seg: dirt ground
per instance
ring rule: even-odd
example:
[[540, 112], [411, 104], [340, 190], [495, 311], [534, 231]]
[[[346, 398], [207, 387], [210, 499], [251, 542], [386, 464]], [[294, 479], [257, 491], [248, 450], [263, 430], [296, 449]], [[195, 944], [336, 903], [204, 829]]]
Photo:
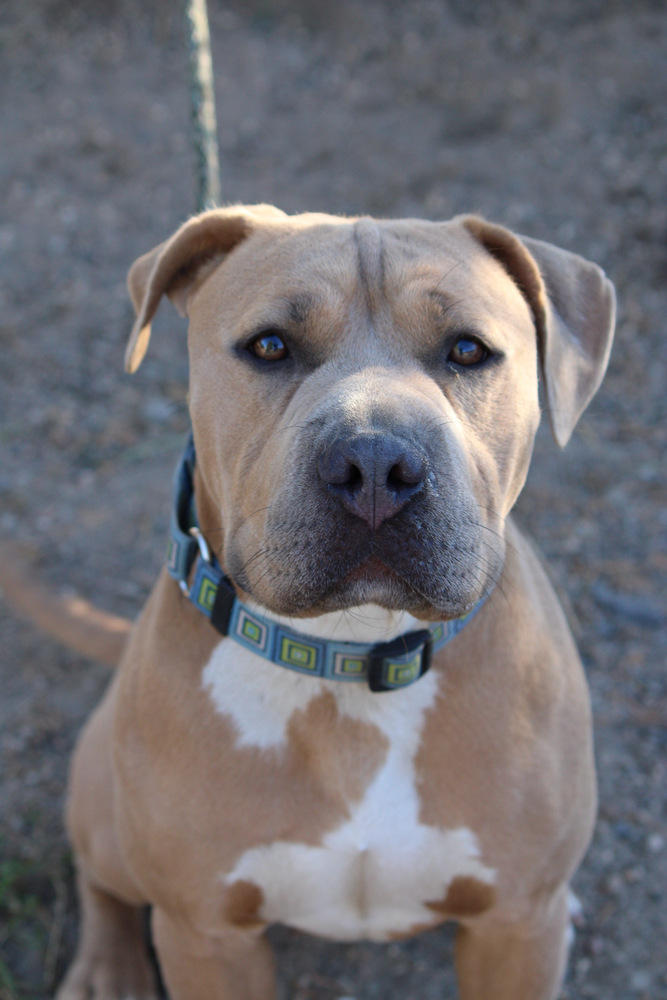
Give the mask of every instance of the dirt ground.
[[[667, 12], [662, 2], [607, 0], [449, 0], [313, 3], [302, 0], [255, 0], [226, 7], [210, 0], [224, 200], [274, 202], [286, 209], [443, 218], [468, 209], [586, 255], [606, 268], [620, 294], [618, 335], [608, 376], [566, 451], [560, 454], [543, 427], [518, 513], [550, 561], [574, 609], [593, 698], [601, 804], [595, 840], [574, 885], [585, 909], [562, 998], [665, 1000], [667, 939], [666, 716], [664, 571], [666, 566], [664, 489], [667, 279]], [[183, 323], [164, 307], [144, 367], [132, 378], [122, 371], [122, 352], [132, 318], [123, 280], [133, 259], [163, 239], [194, 209], [194, 164], [190, 146], [187, 61], [180, 10], [175, 0], [3, 0], [0, 9], [0, 533], [16, 539], [40, 575], [122, 614], [136, 614], [163, 559], [172, 469], [188, 426]], [[76, 928], [71, 866], [61, 818], [67, 763], [77, 732], [108, 681], [108, 671], [61, 648], [18, 619], [0, 601], [0, 999], [49, 997], [71, 954]], [[283, 1000], [441, 1000], [455, 996], [448, 930], [389, 946], [333, 945], [280, 929], [271, 933], [279, 952]]]

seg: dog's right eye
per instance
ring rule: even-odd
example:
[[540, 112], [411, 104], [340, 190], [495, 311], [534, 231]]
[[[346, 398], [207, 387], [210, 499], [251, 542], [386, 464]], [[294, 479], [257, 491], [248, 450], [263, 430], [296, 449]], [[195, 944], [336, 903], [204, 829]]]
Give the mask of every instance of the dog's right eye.
[[469, 367], [473, 367], [479, 365], [489, 357], [489, 352], [477, 338], [472, 337], [462, 337], [456, 342], [449, 353], [448, 360], [460, 366]]
[[273, 331], [269, 331], [258, 335], [247, 345], [246, 349], [256, 357], [263, 361], [271, 362], [283, 360], [288, 356], [289, 352], [283, 338], [279, 333]]

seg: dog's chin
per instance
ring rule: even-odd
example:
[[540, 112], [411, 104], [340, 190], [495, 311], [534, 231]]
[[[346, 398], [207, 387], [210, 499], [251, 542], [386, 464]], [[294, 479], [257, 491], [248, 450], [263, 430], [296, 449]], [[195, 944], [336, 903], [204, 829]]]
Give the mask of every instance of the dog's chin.
[[409, 611], [413, 613], [418, 609], [426, 610], [429, 604], [411, 587], [407, 581], [378, 558], [373, 555], [335, 582], [318, 604], [327, 611], [341, 610], [365, 604], [374, 604], [388, 609]]
[[336, 579], [320, 580], [306, 591], [302, 586], [292, 592], [287, 588], [271, 595], [254, 593], [250, 586], [245, 592], [273, 612], [298, 618], [309, 618], [331, 612], [345, 610], [367, 604], [373, 604], [394, 611], [405, 611], [422, 620], [435, 621], [459, 617], [471, 610], [481, 595], [473, 594], [430, 597], [427, 590], [423, 590], [375, 556], [371, 556]]
[[375, 560], [370, 561], [357, 568], [330, 589], [318, 603], [317, 609], [312, 609], [309, 614], [343, 610], [366, 604], [374, 604], [392, 611], [405, 611], [422, 620], [435, 621], [460, 617], [472, 609], [481, 595], [468, 596], [464, 599], [433, 597], [384, 565], [376, 568], [373, 564]]

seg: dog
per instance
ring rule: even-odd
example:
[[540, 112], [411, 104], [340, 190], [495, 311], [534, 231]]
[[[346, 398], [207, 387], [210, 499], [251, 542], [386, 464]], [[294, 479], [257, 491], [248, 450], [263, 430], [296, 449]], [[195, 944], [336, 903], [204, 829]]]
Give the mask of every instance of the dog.
[[72, 766], [66, 821], [76, 856], [82, 927], [78, 951], [57, 1000], [148, 1000], [158, 993], [144, 943], [142, 908], [151, 904], [154, 946], [171, 1000], [269, 1000], [275, 996], [273, 958], [262, 932], [274, 921], [336, 940], [394, 941], [451, 920], [458, 922], [455, 959], [462, 1000], [554, 1000], [564, 975], [569, 931], [568, 885], [590, 841], [597, 806], [589, 702], [583, 671], [567, 623], [539, 557], [509, 516], [526, 478], [539, 417], [538, 368], [554, 437], [562, 448], [603, 377], [614, 331], [614, 288], [599, 268], [577, 256], [470, 215], [437, 222], [285, 214], [269, 205], [215, 209], [188, 220], [168, 241], [135, 262], [127, 280], [137, 315], [125, 363], [133, 373], [147, 350], [152, 318], [164, 294], [189, 318], [190, 407], [194, 437], [178, 470], [168, 562], [131, 633], [107, 695], [81, 735]]

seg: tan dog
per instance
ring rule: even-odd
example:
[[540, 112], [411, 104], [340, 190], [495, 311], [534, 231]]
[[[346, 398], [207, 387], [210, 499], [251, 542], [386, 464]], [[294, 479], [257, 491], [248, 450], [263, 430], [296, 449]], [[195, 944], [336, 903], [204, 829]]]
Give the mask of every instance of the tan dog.
[[570, 631], [539, 560], [508, 516], [525, 480], [538, 421], [538, 364], [555, 438], [563, 446], [603, 376], [613, 332], [614, 290], [598, 268], [571, 254], [469, 216], [442, 223], [295, 216], [262, 206], [211, 211], [186, 223], [168, 242], [135, 263], [128, 280], [138, 316], [126, 356], [130, 371], [142, 361], [159, 298], [167, 293], [190, 319], [190, 404], [197, 458], [193, 491], [199, 527], [246, 607], [320, 640], [378, 643], [478, 610], [416, 683], [391, 692], [288, 671], [218, 633], [165, 571], [130, 637], [112, 688], [82, 734], [73, 765], [67, 824], [77, 853], [83, 924], [79, 951], [58, 1000], [146, 1000], [156, 990], [144, 948], [139, 907], [151, 903], [156, 950], [172, 1000], [269, 1000], [274, 994], [272, 958], [261, 932], [273, 921], [336, 939], [394, 940], [452, 919], [460, 922], [455, 959], [463, 1000], [549, 1000], [557, 995], [568, 949], [568, 885], [591, 836], [596, 801], [587, 689]]

